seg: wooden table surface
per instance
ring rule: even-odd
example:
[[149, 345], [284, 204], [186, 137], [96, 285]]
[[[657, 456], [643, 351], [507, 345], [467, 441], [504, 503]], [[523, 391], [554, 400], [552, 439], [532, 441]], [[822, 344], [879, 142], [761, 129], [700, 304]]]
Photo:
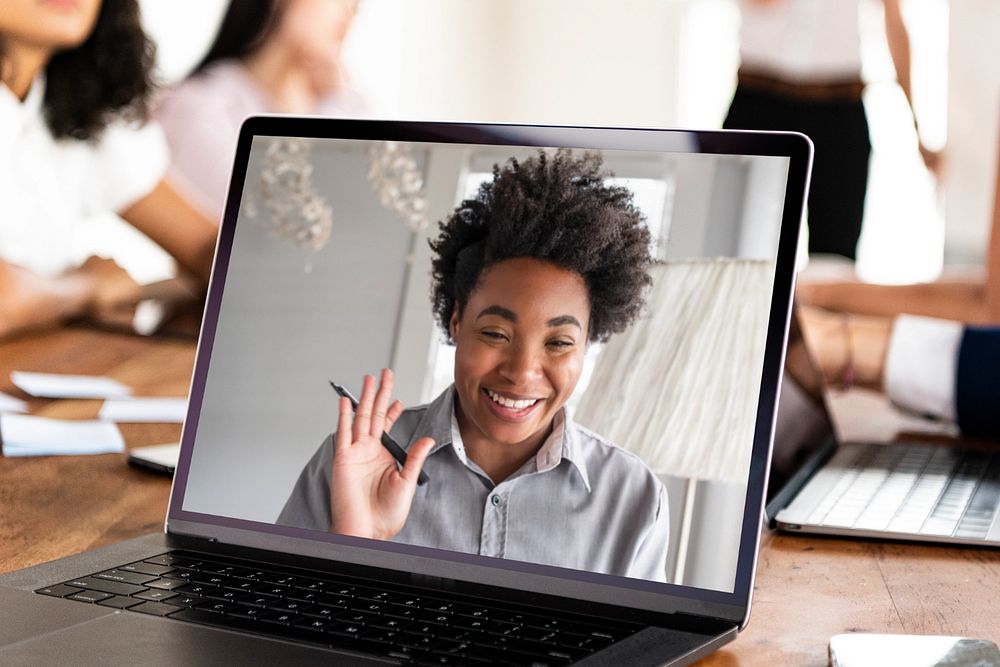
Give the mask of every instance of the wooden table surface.
[[[833, 634], [851, 632], [961, 635], [1000, 641], [1000, 550], [765, 534], [762, 542], [750, 624], [736, 641], [698, 664], [705, 665], [824, 665], [827, 661], [827, 643]], [[122, 454], [77, 457], [0, 458], [0, 572], [5, 572], [162, 529], [170, 485], [168, 478], [128, 467]], [[136, 395], [179, 396], [187, 392], [194, 356], [194, 342], [133, 337], [79, 328], [65, 328], [0, 344], [0, 391], [21, 395], [9, 382], [10, 370], [104, 374], [132, 386]], [[88, 418], [96, 415], [100, 401], [29, 399], [32, 414], [63, 418]], [[181, 431], [179, 425], [120, 425], [128, 447], [176, 441]]]

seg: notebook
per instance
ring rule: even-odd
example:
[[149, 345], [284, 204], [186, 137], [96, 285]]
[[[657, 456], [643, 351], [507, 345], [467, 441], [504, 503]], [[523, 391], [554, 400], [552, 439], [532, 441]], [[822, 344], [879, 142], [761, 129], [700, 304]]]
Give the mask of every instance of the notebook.
[[828, 407], [823, 378], [801, 334], [797, 318], [793, 318], [779, 408], [768, 494], [767, 514], [778, 528], [791, 531], [989, 546], [1000, 546], [1000, 457], [988, 448], [972, 448], [954, 440], [943, 442], [839, 442]]
[[[688, 664], [734, 639], [748, 621], [771, 435], [811, 147], [801, 134], [395, 122], [255, 116], [242, 126], [198, 347], [190, 399], [164, 532], [0, 576], [0, 613], [9, 620], [0, 636], [0, 661], [54, 661], [72, 653], [99, 656], [104, 664], [135, 659], [136, 651], [152, 662], [236, 661], [365, 664]], [[684, 484], [693, 479], [720, 479], [730, 500], [725, 512], [683, 506]], [[675, 374], [669, 384], [633, 372], [636, 358], [661, 348]], [[668, 335], [626, 335], [671, 307], [688, 329]], [[696, 533], [727, 548], [699, 568]], [[641, 419], [671, 415], [670, 433], [639, 429]], [[357, 412], [330, 387], [333, 381], [358, 399]], [[717, 328], [709, 314], [745, 324]], [[732, 458], [719, 466], [720, 445]]]

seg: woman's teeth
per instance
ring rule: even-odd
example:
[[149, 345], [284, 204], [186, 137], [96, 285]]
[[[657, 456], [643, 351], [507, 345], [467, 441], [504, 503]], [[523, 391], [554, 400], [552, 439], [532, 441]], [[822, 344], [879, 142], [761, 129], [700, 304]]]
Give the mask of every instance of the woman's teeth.
[[515, 400], [504, 397], [488, 389], [486, 391], [492, 400], [501, 406], [512, 409], [524, 409], [532, 406], [540, 399], [520, 400]]

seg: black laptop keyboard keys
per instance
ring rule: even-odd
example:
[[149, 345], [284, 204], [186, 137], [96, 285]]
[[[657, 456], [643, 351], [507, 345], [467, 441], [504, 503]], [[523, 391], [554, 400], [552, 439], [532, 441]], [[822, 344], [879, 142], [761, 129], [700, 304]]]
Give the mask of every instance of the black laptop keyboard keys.
[[276, 566], [175, 551], [37, 590], [41, 594], [124, 610], [358, 651], [420, 664], [465, 665], [490, 664], [562, 665], [576, 661], [634, 633], [639, 626], [614, 621], [600, 622], [487, 605], [471, 598], [444, 599], [438, 594], [314, 572], [286, 571]]

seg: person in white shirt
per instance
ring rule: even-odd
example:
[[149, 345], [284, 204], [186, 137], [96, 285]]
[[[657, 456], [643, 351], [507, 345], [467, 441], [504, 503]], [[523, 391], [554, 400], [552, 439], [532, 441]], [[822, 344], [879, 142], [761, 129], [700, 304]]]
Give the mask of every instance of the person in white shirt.
[[272, 0], [251, 2], [231, 1], [212, 46], [190, 76], [161, 98], [153, 114], [164, 130], [172, 157], [167, 180], [214, 221], [221, 219], [240, 125], [247, 116], [263, 113], [307, 114], [334, 117], [359, 116], [367, 106], [361, 95], [352, 88], [340, 55], [357, 8], [358, 0]]
[[853, 384], [883, 391], [896, 406], [912, 413], [956, 423], [965, 436], [1000, 440], [1000, 330], [1000, 326], [975, 326], [952, 320], [903, 314], [890, 318], [871, 316], [838, 314], [813, 307], [803, 306], [800, 311], [807, 340], [826, 379], [833, 384], [847, 387]]
[[[860, 0], [738, 0], [741, 12], [740, 63], [737, 88], [723, 127], [730, 129], [786, 130], [803, 132], [814, 141], [815, 151], [808, 203], [809, 253], [833, 253], [854, 260], [861, 230], [871, 148], [868, 124], [862, 99], [861, 37], [858, 24]], [[910, 45], [898, 0], [882, 0], [887, 38], [898, 81], [912, 109], [910, 85]], [[919, 144], [924, 163], [934, 171], [938, 167], [939, 155]]]
[[5, 0], [0, 16], [0, 310], [0, 337], [78, 316], [109, 316], [121, 307], [132, 307], [139, 295], [138, 285], [111, 260], [91, 258], [78, 265], [74, 252], [73, 236], [84, 233], [88, 215], [114, 211], [169, 252], [183, 271], [207, 283], [217, 232], [216, 227], [192, 208], [163, 179], [168, 157], [164, 140], [156, 127], [144, 124], [154, 48], [141, 29], [137, 0], [78, 0], [72, 3], [31, 0]]

